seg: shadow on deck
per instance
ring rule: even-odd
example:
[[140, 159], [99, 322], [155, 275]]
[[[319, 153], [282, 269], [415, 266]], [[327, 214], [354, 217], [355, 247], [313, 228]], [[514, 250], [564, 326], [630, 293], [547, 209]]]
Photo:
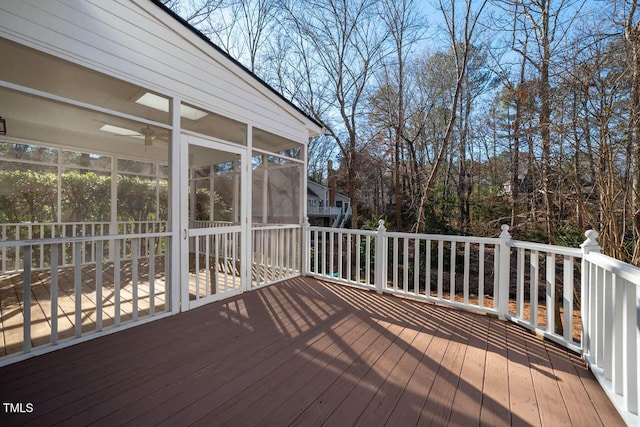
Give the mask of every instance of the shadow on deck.
[[624, 425], [622, 420], [580, 357], [548, 341], [543, 341], [515, 324], [480, 315], [327, 283], [309, 278], [295, 278], [284, 282], [0, 368], [1, 401], [33, 405], [33, 413], [8, 415], [0, 412], [0, 425], [28, 424], [107, 425], [294, 425], [494, 425]]

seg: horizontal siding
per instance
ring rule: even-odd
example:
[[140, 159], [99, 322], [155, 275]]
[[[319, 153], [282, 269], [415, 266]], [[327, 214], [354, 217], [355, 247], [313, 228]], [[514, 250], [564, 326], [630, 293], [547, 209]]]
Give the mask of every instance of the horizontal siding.
[[[141, 2], [151, 13], [131, 2], [83, 2], [72, 0], [49, 1], [27, 0], [19, 2], [6, 2], [1, 5], [0, 31], [32, 46], [100, 71], [168, 95], [176, 95], [195, 105], [258, 127], [300, 142], [306, 142], [305, 118], [234, 64], [151, 3]], [[158, 18], [153, 16], [154, 11], [158, 11]]]

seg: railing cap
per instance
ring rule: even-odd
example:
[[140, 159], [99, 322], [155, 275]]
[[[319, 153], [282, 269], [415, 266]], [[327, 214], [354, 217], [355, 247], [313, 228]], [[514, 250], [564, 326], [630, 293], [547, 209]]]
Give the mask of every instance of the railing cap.
[[599, 236], [599, 234], [596, 230], [590, 229], [585, 232], [586, 239], [580, 246], [585, 254], [592, 252], [600, 252], [601, 248], [597, 240]]
[[508, 224], [502, 224], [501, 227], [501, 233], [499, 237], [505, 239], [511, 239], [511, 236], [509, 232], [509, 228], [510, 228]]
[[382, 232], [386, 231], [386, 229], [384, 225], [385, 221], [382, 219], [379, 220], [379, 225], [377, 229], [377, 231]]

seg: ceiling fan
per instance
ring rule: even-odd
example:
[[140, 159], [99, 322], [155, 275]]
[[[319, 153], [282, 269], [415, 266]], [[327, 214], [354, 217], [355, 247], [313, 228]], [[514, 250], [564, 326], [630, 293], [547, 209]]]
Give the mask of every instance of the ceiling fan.
[[140, 134], [144, 136], [144, 143], [145, 147], [153, 145], [153, 139], [155, 139], [156, 135], [155, 131], [147, 125], [147, 126], [139, 130]]
[[145, 148], [153, 145], [153, 141], [158, 138], [164, 137], [168, 137], [168, 133], [159, 134], [152, 128], [148, 125], [138, 130], [134, 130], [113, 125], [105, 124], [99, 129], [112, 134], [116, 136], [123, 137], [121, 136], [143, 139]]

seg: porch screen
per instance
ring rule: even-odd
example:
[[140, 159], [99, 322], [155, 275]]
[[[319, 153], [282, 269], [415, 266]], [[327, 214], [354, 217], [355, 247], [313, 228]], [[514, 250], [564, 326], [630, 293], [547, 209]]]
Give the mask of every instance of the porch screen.
[[302, 164], [281, 157], [264, 155], [254, 155], [252, 161], [253, 171], [252, 200], [253, 224], [300, 224], [301, 174]]

